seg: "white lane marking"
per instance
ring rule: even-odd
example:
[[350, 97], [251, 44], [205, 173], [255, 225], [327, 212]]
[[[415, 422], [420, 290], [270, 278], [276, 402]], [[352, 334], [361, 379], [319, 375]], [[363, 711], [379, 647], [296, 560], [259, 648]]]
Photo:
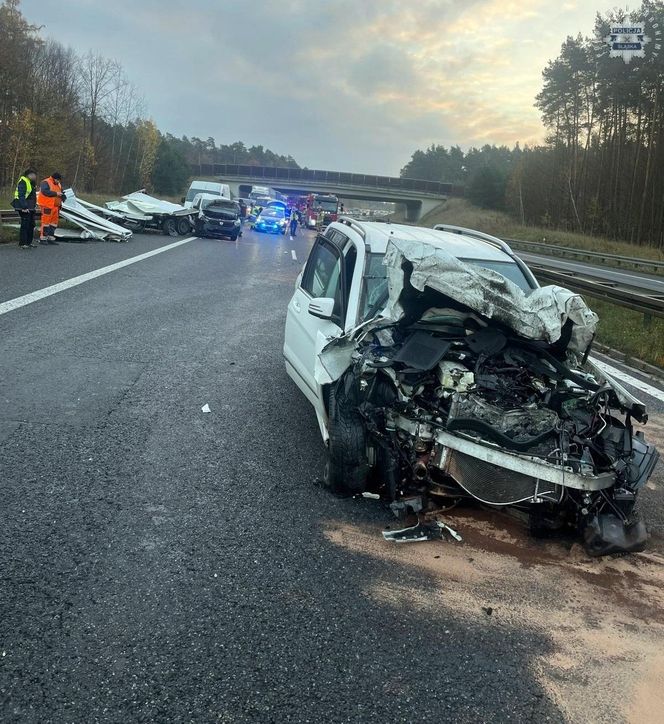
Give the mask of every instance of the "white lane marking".
[[156, 255], [160, 254], [197, 239], [197, 237], [191, 237], [130, 258], [72, 278], [59, 283], [2, 303], [0, 303], [0, 315], [4, 314], [86, 282]]
[[593, 357], [592, 360], [601, 370], [606, 372], [617, 379], [658, 400], [664, 402], [664, 390], [656, 388], [641, 380], [636, 378], [621, 370], [599, 360]]
[[294, 261], [297, 261], [297, 255], [295, 250], [293, 248], [291, 251], [291, 256]]

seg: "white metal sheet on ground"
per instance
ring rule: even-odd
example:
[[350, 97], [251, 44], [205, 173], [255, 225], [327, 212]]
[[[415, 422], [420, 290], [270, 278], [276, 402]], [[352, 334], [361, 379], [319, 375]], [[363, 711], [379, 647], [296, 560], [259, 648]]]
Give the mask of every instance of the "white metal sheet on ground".
[[131, 231], [99, 215], [86, 206], [80, 203], [73, 189], [65, 189], [66, 200], [60, 210], [61, 216], [83, 229], [84, 233], [79, 236], [83, 238], [95, 238], [103, 240], [116, 239], [127, 241], [132, 235]]

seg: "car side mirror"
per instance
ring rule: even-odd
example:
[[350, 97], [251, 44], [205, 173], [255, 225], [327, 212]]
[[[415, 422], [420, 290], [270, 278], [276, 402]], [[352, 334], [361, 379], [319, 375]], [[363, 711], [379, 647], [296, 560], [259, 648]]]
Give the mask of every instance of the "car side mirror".
[[184, 204], [185, 202], [185, 197], [181, 197], [181, 204]]
[[334, 314], [335, 300], [332, 298], [314, 298], [309, 302], [308, 311], [311, 315], [322, 319], [331, 320]]

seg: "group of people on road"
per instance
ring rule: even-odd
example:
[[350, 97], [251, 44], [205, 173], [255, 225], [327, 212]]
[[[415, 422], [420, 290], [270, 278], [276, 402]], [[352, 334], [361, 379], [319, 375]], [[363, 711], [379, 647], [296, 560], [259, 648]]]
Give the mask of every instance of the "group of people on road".
[[62, 176], [59, 172], [55, 172], [40, 182], [38, 189], [36, 183], [37, 175], [34, 169], [28, 168], [17, 182], [12, 203], [13, 208], [18, 212], [20, 217], [19, 248], [28, 249], [38, 245], [34, 243], [35, 219], [38, 205], [41, 211], [41, 219], [39, 243], [43, 245], [56, 245], [55, 231], [58, 225], [60, 209], [66, 198], [62, 188]]

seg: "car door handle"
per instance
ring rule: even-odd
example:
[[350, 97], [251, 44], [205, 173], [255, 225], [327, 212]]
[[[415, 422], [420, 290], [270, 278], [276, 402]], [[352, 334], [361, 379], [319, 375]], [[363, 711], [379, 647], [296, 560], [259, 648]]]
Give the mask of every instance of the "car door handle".
[[301, 306], [299, 302], [300, 301], [295, 300], [293, 303], [293, 308], [294, 306], [295, 311], [299, 313], [301, 310]]

